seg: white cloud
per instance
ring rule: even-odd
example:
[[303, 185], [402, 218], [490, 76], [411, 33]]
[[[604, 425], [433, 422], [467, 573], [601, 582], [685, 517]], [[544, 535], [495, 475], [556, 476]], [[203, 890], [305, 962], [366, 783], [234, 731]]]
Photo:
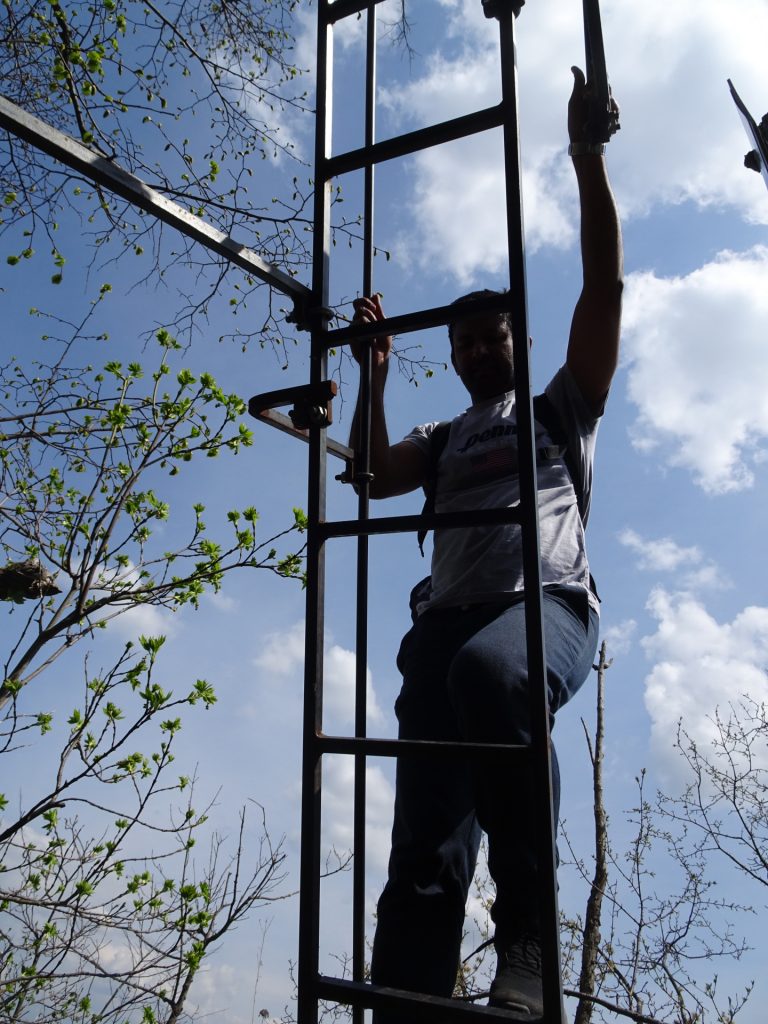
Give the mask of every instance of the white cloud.
[[[137, 603], [124, 610], [118, 610], [120, 606], [105, 609], [110, 635], [129, 640], [134, 640], [141, 636], [163, 636], [170, 638], [178, 634], [180, 626], [179, 610], [173, 610], [146, 603]], [[143, 582], [140, 573], [140, 569], [129, 559], [124, 566], [114, 566], [106, 569], [100, 573], [94, 588], [100, 595], [121, 586], [129, 593]]]
[[[324, 717], [324, 729], [329, 732], [349, 732], [354, 723], [355, 653], [332, 643], [326, 647], [323, 697]], [[302, 684], [301, 670], [304, 663], [304, 624], [299, 622], [285, 630], [268, 635], [263, 642], [263, 649], [255, 660], [255, 664], [275, 677], [292, 677], [299, 692]], [[384, 717], [373, 686], [370, 670], [367, 670], [367, 717], [369, 723], [381, 723]]]
[[[645, 215], [655, 204], [691, 201], [704, 206], [730, 204], [744, 219], [768, 224], [768, 201], [758, 177], [745, 171], [741, 161], [748, 144], [724, 80], [730, 75], [747, 103], [763, 94], [764, 40], [768, 34], [768, 6], [761, 0], [744, 0], [725, 17], [716, 0], [653, 0], [642, 5], [619, 0], [603, 10], [608, 67], [622, 111], [622, 130], [612, 143], [609, 163], [624, 218]], [[569, 66], [584, 63], [580, 5], [563, 6], [556, 0], [540, 0], [524, 7], [517, 25], [525, 214], [528, 248], [569, 246], [575, 239], [576, 199], [572, 172], [566, 157], [565, 107], [571, 84]], [[409, 227], [396, 248], [401, 259], [449, 272], [461, 283], [505, 269], [506, 258], [502, 171], [498, 138], [486, 135], [428, 152], [412, 159], [412, 198], [406, 205]], [[448, 38], [459, 39], [444, 57], [428, 55], [416, 78], [402, 88], [384, 92], [383, 101], [404, 130], [456, 116], [498, 102], [498, 35], [495, 24], [484, 19], [477, 0], [444, 4]], [[651, 75], [647, 54], [653, 54]]]
[[619, 542], [628, 547], [638, 555], [638, 564], [641, 569], [652, 570], [671, 571], [676, 570], [685, 565], [695, 565], [701, 562], [702, 554], [697, 547], [682, 547], [669, 538], [663, 538], [656, 540], [650, 540], [642, 537], [632, 529], [625, 529], [619, 533]]
[[768, 319], [768, 247], [757, 247], [743, 254], [727, 252], [685, 277], [661, 278], [650, 272], [629, 277], [625, 310], [625, 351], [628, 364], [628, 395], [639, 411], [631, 431], [633, 443], [640, 451], [657, 453], [668, 465], [688, 469], [702, 489], [714, 494], [751, 487], [756, 468], [766, 460], [764, 447], [768, 432], [768, 353], [765, 346], [765, 326]]
[[238, 600], [226, 594], [222, 591], [211, 591], [205, 595], [205, 600], [214, 608], [219, 612], [228, 613], [235, 611], [239, 606]]
[[[411, 197], [407, 203], [408, 227], [394, 245], [400, 259], [422, 266], [448, 270], [465, 286], [477, 276], [505, 273], [507, 260], [503, 150], [500, 130], [422, 152], [411, 160]], [[449, 59], [437, 53], [427, 59], [425, 72], [402, 89], [385, 92], [382, 101], [396, 116], [403, 128], [434, 123], [497, 104], [500, 98], [498, 31], [494, 22], [484, 19], [480, 4], [451, 5], [448, 31], [463, 39], [457, 55]], [[553, 156], [562, 142], [541, 144], [536, 128], [526, 137], [524, 183], [528, 248], [534, 250], [543, 245], [568, 246], [575, 238], [574, 212], [564, 213], [573, 195], [573, 184]], [[551, 75], [545, 76], [536, 92], [536, 105], [551, 88]], [[566, 62], [562, 100], [557, 109], [561, 119], [570, 76]], [[537, 126], [538, 114], [529, 119]]]
[[[341, 852], [353, 848], [353, 807], [354, 761], [353, 757], [331, 756], [324, 761], [323, 788], [324, 842]], [[385, 873], [389, 854], [394, 800], [394, 790], [388, 778], [378, 766], [369, 764], [366, 770], [366, 812], [367, 862], [372, 869], [381, 875]]]
[[232, 1002], [235, 1002], [234, 993], [253, 986], [253, 979], [244, 977], [242, 971], [236, 970], [231, 964], [206, 962], [196, 977], [192, 995], [195, 1013], [204, 1016], [216, 1018], [220, 1014], [232, 1014]]
[[[273, 87], [274, 94], [291, 94], [295, 102], [281, 104], [273, 100], [267, 92], [262, 99], [251, 98], [252, 111], [268, 124], [277, 143], [309, 167], [313, 158], [315, 120], [314, 116], [317, 57], [317, 12], [313, 5], [299, 6], [292, 14], [292, 29], [295, 39], [292, 62], [298, 72], [292, 91], [291, 84]], [[337, 66], [346, 58], [359, 64], [364, 60], [366, 32], [366, 16], [345, 17], [333, 27], [334, 60]], [[399, 0], [386, 0], [377, 7], [380, 35], [399, 20]], [[336, 119], [344, 116], [344, 98], [335, 95]], [[284, 163], [284, 153], [280, 149], [267, 153], [277, 164]]]
[[768, 607], [746, 607], [730, 622], [718, 623], [699, 600], [687, 594], [673, 594], [659, 587], [650, 596], [648, 609], [657, 621], [657, 631], [641, 642], [653, 666], [645, 681], [645, 704], [652, 721], [652, 745], [656, 766], [664, 779], [678, 781], [684, 765], [674, 749], [679, 721], [695, 743], [706, 744], [715, 734], [712, 718], [717, 708], [727, 709], [728, 704], [747, 694], [759, 702], [768, 700], [768, 678], [765, 667], [768, 662]]
[[[333, 644], [326, 653], [325, 666], [324, 709], [325, 727], [327, 730], [353, 726], [354, 720], [355, 669], [356, 661], [355, 653]], [[384, 717], [373, 688], [370, 670], [366, 670], [368, 722], [382, 722]]]
[[284, 676], [294, 674], [296, 670], [302, 666], [304, 661], [304, 626], [303, 622], [297, 622], [285, 630], [268, 634], [262, 642], [260, 654], [254, 659], [255, 665], [275, 675]]
[[618, 533], [619, 542], [637, 554], [637, 565], [639, 569], [646, 571], [675, 573], [678, 589], [695, 592], [714, 587], [724, 588], [731, 585], [723, 575], [716, 563], [706, 557], [697, 546], [684, 547], [669, 537], [654, 539], [643, 537], [634, 530], [627, 528]]
[[[254, 662], [263, 674], [257, 688], [260, 694], [244, 713], [263, 724], [267, 714], [274, 730], [287, 721], [300, 722], [304, 655], [304, 624], [299, 622], [282, 631], [268, 635], [263, 642], [261, 652]], [[352, 757], [334, 755], [323, 758], [323, 842], [326, 847], [335, 847], [341, 854], [353, 847], [353, 781], [354, 761]], [[352, 735], [354, 720], [355, 654], [341, 646], [332, 643], [326, 647], [323, 698], [323, 730], [330, 734]], [[367, 789], [366, 815], [369, 857], [372, 867], [383, 873], [388, 855], [393, 799], [392, 787], [381, 768], [369, 763], [366, 771]], [[368, 724], [381, 723], [384, 719], [368, 670], [367, 674]], [[301, 782], [297, 779], [285, 789], [289, 800], [299, 802]], [[279, 703], [273, 698], [276, 691], [280, 693]]]
[[606, 644], [607, 653], [609, 658], [619, 655], [628, 653], [632, 646], [637, 627], [636, 619], [629, 618], [609, 627], [602, 632], [602, 638]]
[[163, 608], [139, 604], [116, 616], [109, 624], [109, 631], [111, 635], [133, 640], [140, 636], [163, 636], [171, 638], [177, 635], [179, 631], [180, 621], [177, 614]]

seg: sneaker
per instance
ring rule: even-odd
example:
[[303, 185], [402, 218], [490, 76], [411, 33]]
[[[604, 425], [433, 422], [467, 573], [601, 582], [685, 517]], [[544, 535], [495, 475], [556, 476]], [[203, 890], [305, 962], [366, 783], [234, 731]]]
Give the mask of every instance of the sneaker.
[[488, 1006], [505, 1009], [514, 1014], [516, 1020], [527, 1021], [531, 1024], [541, 1019], [544, 1011], [543, 1000], [540, 938], [535, 933], [525, 932], [512, 937], [507, 941], [496, 941], [497, 961], [497, 971], [491, 986]]

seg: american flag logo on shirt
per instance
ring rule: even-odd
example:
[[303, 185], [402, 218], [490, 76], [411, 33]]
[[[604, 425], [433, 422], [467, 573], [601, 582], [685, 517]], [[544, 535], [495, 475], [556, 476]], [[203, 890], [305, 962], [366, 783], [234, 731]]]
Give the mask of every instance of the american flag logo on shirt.
[[499, 479], [519, 473], [517, 447], [508, 443], [501, 446], [479, 453], [470, 455], [469, 462], [473, 479], [478, 482], [482, 482]]

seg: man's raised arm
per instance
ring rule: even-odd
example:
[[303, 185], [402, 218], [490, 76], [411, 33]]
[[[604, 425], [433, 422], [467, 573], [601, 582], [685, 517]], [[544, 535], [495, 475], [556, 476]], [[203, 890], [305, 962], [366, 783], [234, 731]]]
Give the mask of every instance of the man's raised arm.
[[[427, 457], [417, 446], [406, 441], [393, 445], [389, 443], [384, 406], [384, 394], [393, 340], [389, 335], [376, 336], [371, 345], [371, 470], [373, 477], [370, 487], [370, 497], [375, 498], [384, 498], [406, 493], [416, 489], [424, 482], [427, 465]], [[353, 323], [373, 323], [385, 320], [379, 296], [358, 298], [354, 303], [355, 313]], [[359, 395], [350, 433], [350, 447], [359, 450], [359, 428], [360, 406]], [[351, 350], [355, 359], [360, 363], [363, 342], [351, 344]]]
[[623, 281], [623, 258], [620, 221], [607, 173], [605, 157], [597, 152], [583, 152], [585, 142], [584, 133], [587, 118], [588, 86], [581, 71], [573, 67], [575, 82], [568, 109], [568, 126], [574, 167], [578, 185], [581, 215], [581, 248], [583, 272], [583, 287], [573, 315], [567, 354], [567, 364], [586, 402], [596, 414], [600, 414], [618, 362]]

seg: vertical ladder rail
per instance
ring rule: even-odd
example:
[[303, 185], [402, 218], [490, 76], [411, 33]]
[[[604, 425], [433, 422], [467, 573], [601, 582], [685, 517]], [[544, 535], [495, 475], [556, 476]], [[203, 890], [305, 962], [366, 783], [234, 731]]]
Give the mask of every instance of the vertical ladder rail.
[[[310, 429], [308, 467], [307, 589], [305, 631], [305, 662], [302, 741], [302, 785], [298, 985], [297, 1012], [301, 1024], [318, 1024], [317, 978], [319, 973], [319, 953], [321, 846], [321, 754], [318, 743], [322, 722], [324, 630], [325, 547], [320, 525], [326, 520], [327, 449], [326, 430], [315, 427]], [[331, 107], [333, 60], [333, 29], [327, 14], [327, 0], [319, 0], [318, 9], [313, 256], [312, 269], [312, 305], [314, 314], [311, 326], [310, 359], [310, 384], [318, 387], [327, 375], [327, 349], [323, 340], [327, 325], [324, 314], [329, 296], [330, 242], [330, 183], [325, 168], [331, 149], [332, 128]]]
[[603, 39], [599, 0], [583, 0], [583, 16], [585, 51], [585, 73], [592, 92], [586, 132], [588, 141], [594, 143], [607, 143], [612, 135], [619, 129], [618, 109], [612, 100], [607, 71]]
[[[366, 866], [366, 754], [355, 754], [354, 768], [353, 877], [353, 981], [362, 982], [365, 976], [365, 890]], [[367, 730], [368, 599], [369, 593], [369, 536], [362, 533], [357, 538], [355, 710], [355, 737], [364, 738]], [[363, 346], [360, 368], [359, 409], [360, 434], [357, 443], [358, 519], [362, 522], [368, 521], [371, 474], [371, 406], [372, 360], [371, 343]], [[367, 8], [366, 23], [365, 103], [364, 146], [371, 147], [375, 141], [376, 56], [377, 31], [376, 4], [370, 1]], [[369, 296], [373, 293], [374, 221], [374, 189], [375, 167], [371, 162], [364, 169], [363, 234], [363, 270], [362, 295]], [[353, 1024], [363, 1024], [363, 1006], [354, 1006], [353, 1011]]]
[[533, 421], [522, 195], [522, 176], [519, 146], [515, 18], [510, 10], [499, 14], [502, 90], [505, 113], [503, 129], [509, 274], [514, 363], [525, 612], [531, 729], [531, 749], [534, 813], [533, 830], [539, 841], [538, 873], [542, 953], [544, 1020], [554, 1022], [561, 1019], [562, 994], [556, 873], [555, 830], [553, 815], [552, 766], [550, 744], [539, 532], [535, 431]]

